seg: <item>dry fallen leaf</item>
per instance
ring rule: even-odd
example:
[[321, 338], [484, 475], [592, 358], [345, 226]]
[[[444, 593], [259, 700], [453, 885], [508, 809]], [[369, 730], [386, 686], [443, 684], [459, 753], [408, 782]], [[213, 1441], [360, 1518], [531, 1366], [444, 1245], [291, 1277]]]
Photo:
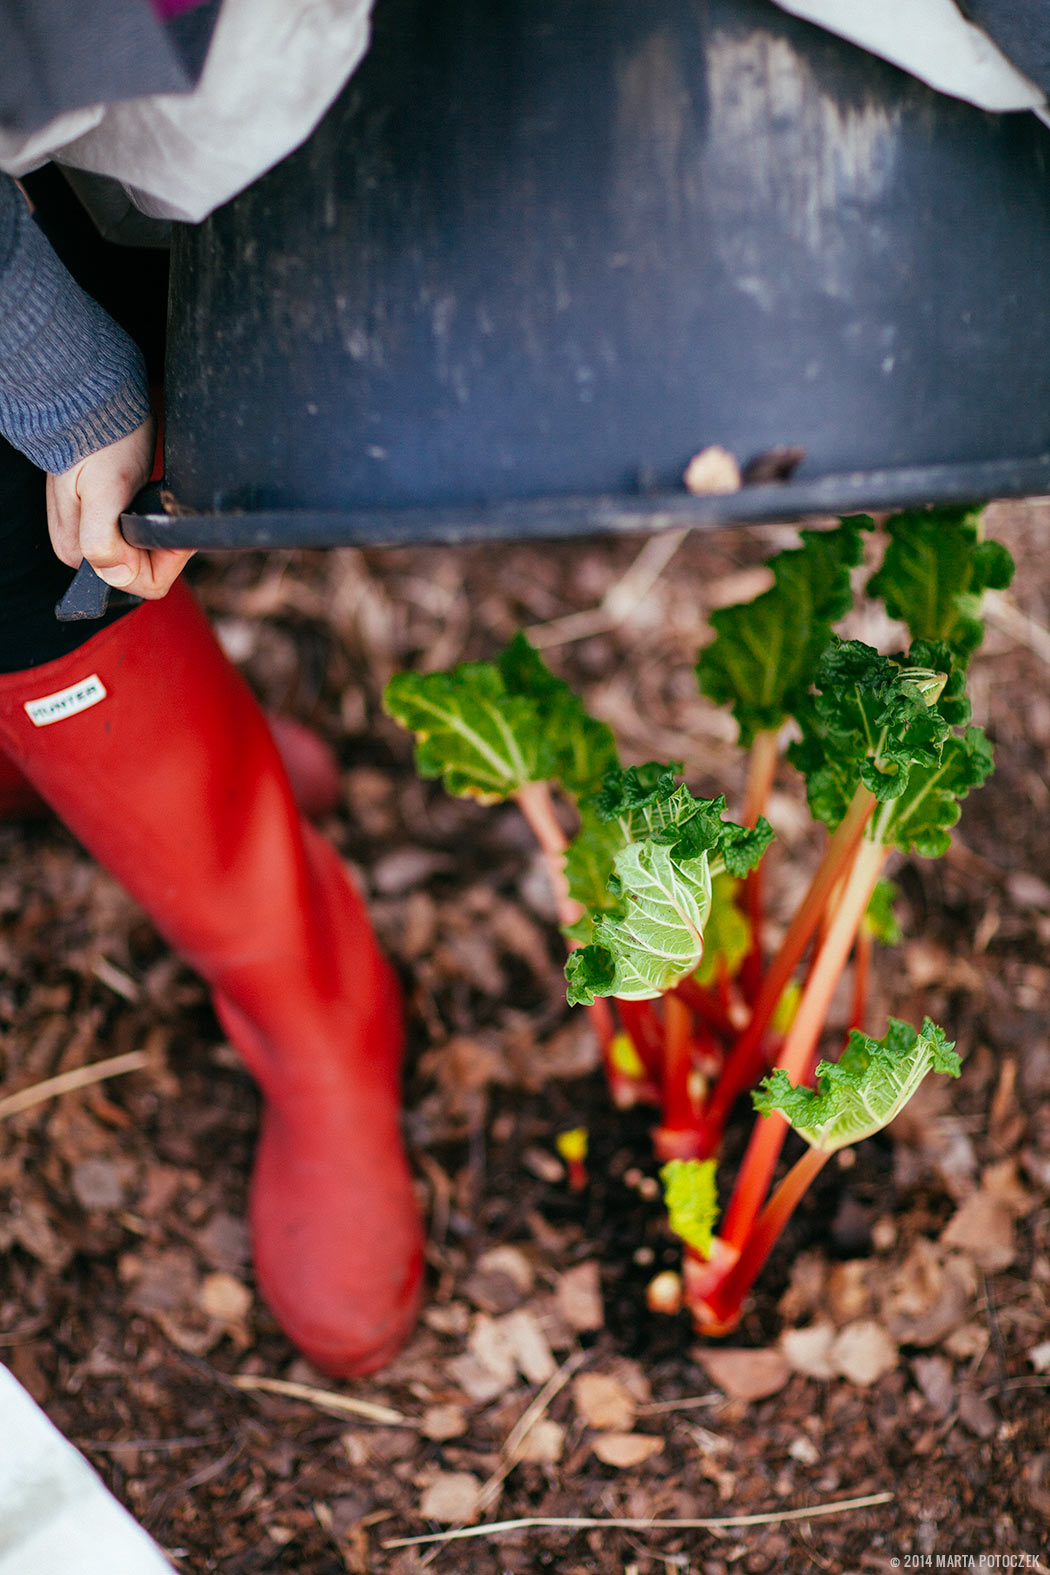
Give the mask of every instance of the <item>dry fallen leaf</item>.
[[825, 1381], [835, 1377], [835, 1369], [830, 1362], [830, 1354], [836, 1335], [835, 1327], [830, 1322], [819, 1322], [803, 1328], [789, 1329], [782, 1332], [778, 1342], [780, 1350], [793, 1370], [811, 1378]]
[[969, 1253], [981, 1269], [988, 1273], [995, 1273], [1009, 1266], [1016, 1255], [1013, 1210], [987, 1191], [981, 1190], [970, 1195], [956, 1212], [939, 1238], [943, 1245], [958, 1248]]
[[543, 1384], [553, 1376], [556, 1366], [549, 1344], [535, 1315], [527, 1308], [520, 1308], [498, 1320], [503, 1339], [523, 1377], [530, 1383]]
[[660, 1438], [649, 1435], [610, 1431], [597, 1435], [592, 1442], [593, 1453], [605, 1464], [623, 1469], [638, 1465], [664, 1450], [664, 1441]]
[[791, 1366], [782, 1352], [775, 1349], [714, 1349], [698, 1351], [698, 1359], [710, 1378], [731, 1398], [749, 1402], [758, 1400], [776, 1393], [784, 1387], [791, 1375]]
[[419, 1512], [422, 1518], [444, 1524], [471, 1524], [478, 1518], [482, 1483], [469, 1472], [448, 1472], [439, 1474], [423, 1492]]
[[635, 1398], [625, 1384], [611, 1374], [585, 1373], [577, 1376], [573, 1383], [573, 1398], [578, 1415], [587, 1426], [602, 1430], [628, 1432], [634, 1423], [637, 1407]]
[[965, 1321], [976, 1289], [975, 1271], [969, 1259], [946, 1251], [924, 1237], [918, 1237], [905, 1260], [881, 1287], [880, 1311], [883, 1323], [898, 1343], [928, 1347], [938, 1343]]
[[840, 1330], [829, 1352], [829, 1362], [839, 1374], [860, 1387], [868, 1387], [897, 1366], [898, 1360], [897, 1346], [883, 1325], [872, 1319], [861, 1319]]
[[604, 1321], [598, 1263], [590, 1260], [569, 1268], [560, 1276], [556, 1291], [556, 1303], [559, 1314], [570, 1327], [580, 1333], [602, 1329]]

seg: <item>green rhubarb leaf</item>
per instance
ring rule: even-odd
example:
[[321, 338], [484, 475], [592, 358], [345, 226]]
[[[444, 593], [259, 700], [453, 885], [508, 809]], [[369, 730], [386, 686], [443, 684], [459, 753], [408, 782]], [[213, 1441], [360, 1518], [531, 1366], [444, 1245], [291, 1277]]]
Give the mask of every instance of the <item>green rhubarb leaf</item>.
[[654, 762], [642, 767], [610, 770], [592, 804], [599, 818], [619, 825], [624, 843], [650, 838], [676, 847], [682, 857], [697, 857], [703, 852], [720, 861], [731, 874], [741, 877], [756, 866], [773, 838], [772, 829], [763, 817], [753, 829], [725, 820], [726, 801], [724, 794], [708, 800], [695, 798], [684, 785], [676, 785], [677, 764], [664, 765]]
[[384, 710], [416, 735], [416, 768], [424, 778], [441, 778], [448, 792], [492, 803], [510, 796], [527, 782], [558, 780], [572, 792], [593, 791], [617, 756], [609, 728], [589, 717], [570, 688], [552, 674], [519, 634], [496, 662], [464, 663], [450, 671], [426, 674], [400, 673], [390, 680], [383, 695]]
[[907, 854], [913, 850], [921, 857], [935, 858], [943, 855], [950, 846], [950, 830], [959, 820], [961, 801], [970, 790], [981, 785], [994, 769], [994, 759], [991, 745], [982, 729], [971, 725], [961, 735], [953, 734], [944, 742], [939, 762], [916, 766], [910, 774], [907, 790], [894, 804], [881, 833], [882, 840]]
[[695, 970], [703, 955], [703, 931], [710, 905], [711, 878], [723, 869], [740, 878], [756, 865], [774, 835], [764, 818], [752, 829], [724, 820], [725, 798], [698, 799], [675, 780], [676, 766], [651, 763], [641, 767], [609, 770], [599, 793], [581, 805], [581, 829], [568, 850], [566, 868], [570, 895], [585, 907], [587, 914], [567, 932], [572, 940], [605, 948], [615, 960], [612, 969], [602, 964], [593, 978], [590, 960], [571, 960], [569, 974], [573, 1002], [609, 992], [633, 999], [652, 998]]
[[704, 986], [714, 984], [723, 973], [726, 978], [735, 978], [751, 947], [752, 939], [751, 925], [736, 901], [741, 882], [725, 871], [714, 876], [712, 882], [712, 903], [704, 933], [704, 954], [696, 975], [697, 981]]
[[911, 663], [911, 652], [905, 665], [858, 641], [842, 641], [833, 635], [821, 658], [816, 677], [817, 692], [799, 711], [801, 738], [788, 747], [788, 759], [804, 774], [811, 813], [833, 828], [841, 819], [861, 782], [883, 803], [899, 797], [906, 791], [912, 770], [919, 766], [936, 766], [950, 726], [935, 706], [947, 676]]
[[719, 1214], [716, 1185], [716, 1160], [672, 1159], [661, 1168], [660, 1175], [671, 1230], [702, 1257], [707, 1258], [710, 1254], [714, 1229]]
[[703, 933], [711, 903], [711, 873], [707, 854], [683, 858], [667, 845], [649, 840], [624, 846], [614, 860], [614, 876], [620, 900], [619, 911], [609, 910], [594, 916], [592, 933], [594, 947], [604, 949], [612, 959], [613, 971], [608, 987], [595, 992], [632, 1000], [655, 998], [695, 971], [704, 953]]
[[716, 610], [708, 619], [716, 638], [698, 654], [697, 675], [701, 691], [716, 703], [729, 706], [739, 726], [741, 745], [749, 748], [758, 732], [778, 729], [789, 714], [793, 715], [813, 682], [817, 662], [828, 640], [832, 624], [848, 612], [852, 602], [849, 570], [862, 560], [862, 531], [872, 529], [872, 521], [864, 515], [844, 519], [834, 530], [801, 530], [802, 546], [781, 552], [768, 561], [774, 577], [774, 586], [750, 602]]
[[817, 1089], [794, 1086], [784, 1069], [774, 1070], [751, 1096], [756, 1110], [764, 1116], [778, 1110], [811, 1147], [831, 1152], [862, 1140], [885, 1127], [911, 1098], [929, 1071], [958, 1077], [961, 1062], [941, 1029], [926, 1018], [918, 1032], [908, 1024], [890, 1017], [886, 1036], [880, 1041], [853, 1030], [839, 1063], [821, 1062], [817, 1068]]
[[510, 695], [497, 666], [486, 661], [459, 665], [450, 672], [396, 674], [387, 684], [383, 698], [384, 710], [416, 736], [416, 769], [423, 778], [441, 778], [448, 793], [491, 803], [510, 796], [526, 782], [549, 779], [553, 770], [553, 754], [537, 724], [536, 705], [526, 697]]
[[885, 526], [889, 539], [880, 569], [867, 581], [867, 593], [882, 598], [891, 616], [907, 624], [912, 638], [947, 642], [956, 660], [964, 667], [982, 639], [981, 599], [986, 589], [1003, 589], [1010, 584], [1014, 569], [1013, 560], [1001, 544], [982, 540], [980, 509], [942, 508], [908, 511], [891, 518]]

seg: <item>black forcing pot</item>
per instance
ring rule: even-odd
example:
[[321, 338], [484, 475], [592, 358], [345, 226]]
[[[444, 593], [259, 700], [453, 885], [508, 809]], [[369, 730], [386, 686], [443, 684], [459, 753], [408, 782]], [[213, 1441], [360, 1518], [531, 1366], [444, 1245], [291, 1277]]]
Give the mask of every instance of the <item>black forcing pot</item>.
[[[371, 52], [309, 142], [201, 226], [180, 228], [174, 242], [167, 374], [167, 483], [177, 502], [202, 517], [138, 523], [137, 538], [198, 545], [335, 544], [565, 535], [741, 521], [1050, 491], [1050, 132], [1029, 114], [995, 116], [936, 93], [881, 60], [758, 0], [377, 0]], [[688, 460], [707, 445], [723, 445], [744, 465], [783, 446], [803, 453], [789, 479], [696, 498], [681, 483]]]

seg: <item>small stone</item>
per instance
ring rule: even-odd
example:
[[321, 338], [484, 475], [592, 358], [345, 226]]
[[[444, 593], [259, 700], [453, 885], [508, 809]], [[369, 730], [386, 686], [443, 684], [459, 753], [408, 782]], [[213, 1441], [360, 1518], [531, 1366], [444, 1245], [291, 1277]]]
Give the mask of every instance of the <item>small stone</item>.
[[201, 1284], [198, 1295], [198, 1303], [202, 1311], [218, 1321], [229, 1324], [242, 1324], [249, 1312], [252, 1304], [252, 1296], [247, 1286], [230, 1273], [223, 1271], [216, 1271], [205, 1276]]
[[461, 1406], [449, 1403], [431, 1405], [425, 1410], [422, 1421], [421, 1430], [424, 1436], [434, 1441], [442, 1441], [463, 1435], [467, 1430], [467, 1414]]
[[718, 445], [710, 445], [697, 453], [690, 461], [683, 475], [683, 482], [687, 490], [694, 495], [708, 495], [732, 493], [740, 490], [742, 481], [740, 465], [732, 453]]
[[592, 1449], [597, 1458], [605, 1464], [622, 1469], [626, 1469], [641, 1464], [664, 1450], [664, 1440], [655, 1436], [618, 1432], [604, 1432], [595, 1437], [592, 1443]]

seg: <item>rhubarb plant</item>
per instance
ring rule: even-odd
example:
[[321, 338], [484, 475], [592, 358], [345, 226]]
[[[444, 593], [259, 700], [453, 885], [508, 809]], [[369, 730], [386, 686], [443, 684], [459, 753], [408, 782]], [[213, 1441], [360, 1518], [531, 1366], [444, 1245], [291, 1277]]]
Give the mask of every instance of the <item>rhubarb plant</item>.
[[[684, 1240], [684, 1297], [700, 1330], [722, 1334], [739, 1319], [746, 1294], [792, 1211], [830, 1153], [877, 1130], [894, 1115], [928, 1072], [956, 1074], [959, 1065], [940, 1028], [926, 1021], [918, 1031], [893, 1020], [881, 1042], [863, 1033], [871, 952], [880, 938], [894, 939], [884, 872], [892, 856], [936, 857], [946, 852], [962, 799], [992, 771], [992, 751], [981, 729], [970, 725], [965, 668], [981, 640], [981, 596], [1008, 584], [1013, 565], [1003, 548], [983, 539], [980, 514], [966, 510], [912, 511], [885, 522], [881, 563], [865, 586], [908, 631], [908, 648], [884, 653], [835, 631], [851, 607], [873, 521], [862, 515], [800, 534], [800, 544], [771, 559], [772, 585], [754, 600], [712, 614], [713, 639], [698, 655], [701, 692], [733, 714], [748, 761], [739, 821], [728, 817], [725, 796], [696, 797], [674, 761], [623, 765], [611, 733], [518, 634], [494, 661], [463, 664], [450, 672], [398, 674], [384, 692], [386, 710], [415, 735], [417, 769], [452, 792], [487, 802], [514, 800], [525, 815], [546, 858], [567, 949], [567, 999], [591, 1014], [615, 1103], [652, 1102], [658, 1111], [653, 1131], [672, 1229]], [[776, 950], [767, 948], [763, 860], [774, 836], [764, 814], [776, 773], [786, 766], [800, 773], [810, 811], [828, 830], [824, 852]], [[752, 1138], [730, 1187], [719, 1186], [719, 1156], [729, 1115], [749, 1093], [757, 1110]], [[852, 1031], [838, 1061], [819, 1060], [838, 980], [853, 967]], [[792, 1125], [809, 1147], [803, 1158], [774, 1186], [783, 1141]]]

